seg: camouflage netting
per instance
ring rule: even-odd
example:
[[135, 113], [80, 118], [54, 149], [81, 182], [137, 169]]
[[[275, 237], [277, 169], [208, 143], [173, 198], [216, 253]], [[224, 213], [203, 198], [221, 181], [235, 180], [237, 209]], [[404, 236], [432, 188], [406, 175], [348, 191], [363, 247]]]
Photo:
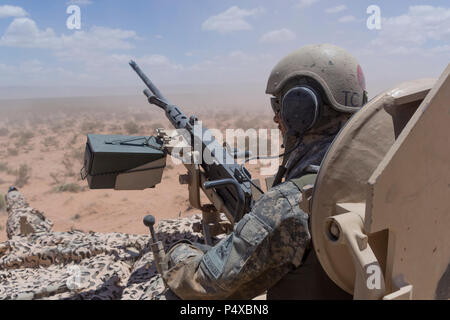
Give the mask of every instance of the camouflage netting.
[[[40, 212], [30, 207], [21, 193], [17, 191], [10, 191], [6, 197], [8, 217], [6, 229], [9, 240], [0, 244], [0, 299], [138, 299], [142, 300], [159, 299], [177, 299], [170, 291], [165, 289], [161, 278], [157, 273], [153, 260], [153, 255], [149, 247], [150, 236], [118, 233], [86, 233], [78, 231], [64, 232], [52, 232], [53, 223]], [[161, 221], [155, 229], [159, 240], [163, 241], [167, 251], [170, 245], [182, 239], [203, 243], [202, 234], [193, 231], [194, 225], [200, 223], [202, 216], [198, 214], [188, 218]]]

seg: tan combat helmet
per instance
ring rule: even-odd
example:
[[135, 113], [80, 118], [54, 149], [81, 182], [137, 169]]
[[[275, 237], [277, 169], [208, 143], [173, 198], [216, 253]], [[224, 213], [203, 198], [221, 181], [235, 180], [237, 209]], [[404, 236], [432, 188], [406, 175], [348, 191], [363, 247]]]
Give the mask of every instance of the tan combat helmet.
[[343, 49], [334, 45], [328, 44], [319, 44], [317, 45], [309, 45], [293, 52], [284, 58], [274, 67], [269, 78], [266, 91], [267, 94], [278, 95], [284, 86], [291, 80], [298, 78], [307, 77], [313, 79], [320, 84], [328, 100], [328, 104], [333, 108], [341, 112], [353, 113], [359, 110], [367, 101], [367, 94], [365, 86], [365, 79], [362, 69], [357, 61], [353, 56]]

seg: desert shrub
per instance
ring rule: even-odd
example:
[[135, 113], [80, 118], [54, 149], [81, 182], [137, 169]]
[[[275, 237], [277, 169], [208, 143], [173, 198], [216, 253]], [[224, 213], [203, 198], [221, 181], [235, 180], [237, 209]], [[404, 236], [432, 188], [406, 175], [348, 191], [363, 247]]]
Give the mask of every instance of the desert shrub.
[[20, 188], [26, 185], [29, 181], [31, 173], [31, 169], [28, 165], [24, 164], [22, 164], [19, 168], [16, 173], [16, 177], [15, 186], [16, 186]]
[[254, 127], [254, 126], [252, 122], [247, 120], [243, 118], [240, 119], [236, 121], [235, 122], [235, 127], [236, 129], [240, 129], [247, 130]]
[[5, 210], [6, 208], [6, 202], [5, 197], [4, 195], [0, 193], [0, 212]]
[[63, 129], [63, 125], [59, 123], [55, 124], [53, 124], [50, 128], [50, 130], [54, 133], [58, 133]]
[[63, 184], [58, 186], [53, 190], [56, 192], [66, 192], [77, 193], [83, 191], [83, 187], [82, 187], [75, 183], [69, 183], [67, 184]]
[[73, 148], [70, 152], [70, 157], [81, 163], [83, 163], [84, 159], [85, 150], [85, 146], [82, 146], [78, 148]]
[[54, 146], [56, 147], [58, 146], [58, 142], [56, 138], [51, 136], [52, 137], [47, 137], [43, 140], [42, 144], [43, 143], [45, 147], [50, 147]]
[[98, 121], [86, 121], [82, 123], [81, 127], [82, 133], [86, 134], [89, 133], [93, 133], [103, 131], [104, 127], [104, 124]]
[[52, 184], [56, 185], [60, 183], [60, 181], [58, 177], [58, 174], [56, 173], [50, 173], [50, 176], [53, 180]]
[[139, 132], [139, 126], [136, 122], [132, 121], [130, 121], [124, 124], [124, 128], [128, 134], [135, 134]]
[[4, 162], [0, 162], [0, 172], [8, 171], [9, 170], [8, 163]]
[[6, 136], [9, 134], [9, 130], [6, 128], [0, 128], [0, 135], [1, 137]]
[[34, 137], [34, 133], [30, 131], [24, 131], [20, 132], [15, 143], [16, 147], [18, 148], [28, 145], [29, 141]]
[[133, 114], [133, 119], [138, 122], [144, 122], [151, 121], [152, 119], [152, 114], [148, 112], [138, 112]]
[[75, 214], [72, 218], [72, 220], [78, 220], [82, 217], [78, 214]]
[[16, 156], [18, 155], [18, 151], [17, 148], [8, 148], [8, 155], [11, 156]]
[[108, 131], [112, 132], [113, 133], [121, 133], [122, 129], [122, 127], [116, 124], [111, 124], [113, 125], [109, 126]]
[[233, 118], [233, 115], [229, 113], [221, 112], [220, 113], [216, 113], [215, 118], [220, 122], [226, 121]]
[[34, 114], [33, 117], [33, 121], [32, 119], [31, 125], [35, 128], [39, 127], [40, 126], [45, 124], [45, 119], [41, 116]]
[[76, 123], [76, 120], [74, 119], [67, 119], [63, 121], [63, 123], [66, 128], [69, 128], [75, 125], [73, 124]]
[[62, 163], [66, 171], [65, 175], [68, 176], [72, 176], [74, 175], [73, 166], [74, 168], [72, 161], [69, 159], [67, 154], [65, 154], [65, 158], [63, 159]]
[[71, 139], [69, 143], [71, 145], [77, 144], [76, 143], [78, 138], [78, 134], [74, 134]]
[[29, 140], [30, 139], [34, 137], [34, 133], [31, 131], [24, 131], [20, 133], [20, 138]]

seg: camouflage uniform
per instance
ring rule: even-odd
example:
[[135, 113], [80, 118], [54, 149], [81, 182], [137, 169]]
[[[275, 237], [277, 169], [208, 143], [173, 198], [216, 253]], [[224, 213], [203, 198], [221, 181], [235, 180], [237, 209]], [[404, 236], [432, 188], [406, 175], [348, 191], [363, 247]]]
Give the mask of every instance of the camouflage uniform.
[[[177, 298], [167, 291], [153, 263], [153, 256], [148, 247], [150, 237], [146, 235], [133, 235], [117, 233], [104, 234], [91, 232], [87, 233], [78, 231], [64, 232], [55, 232], [51, 231], [52, 223], [42, 213], [30, 207], [18, 191], [12, 190], [6, 197], [8, 215], [7, 228], [8, 241], [0, 244], [0, 299], [170, 299]], [[188, 239], [194, 242], [203, 242], [202, 235], [193, 231], [193, 226], [201, 221], [200, 214], [189, 218], [161, 221], [155, 230], [159, 238], [167, 248], [180, 239]]]
[[163, 276], [171, 290], [182, 299], [251, 299], [263, 293], [274, 285], [287, 274], [300, 266], [306, 250], [310, 247], [311, 237], [308, 224], [309, 216], [299, 206], [302, 195], [298, 186], [290, 180], [306, 175], [305, 169], [310, 165], [319, 165], [340, 128], [348, 119], [349, 115], [343, 115], [334, 118], [307, 136], [303, 137], [302, 143], [289, 157], [287, 162], [286, 181], [272, 188], [257, 201], [251, 211], [236, 224], [232, 233], [205, 253], [194, 246], [184, 243], [174, 246], [166, 256], [169, 269]]

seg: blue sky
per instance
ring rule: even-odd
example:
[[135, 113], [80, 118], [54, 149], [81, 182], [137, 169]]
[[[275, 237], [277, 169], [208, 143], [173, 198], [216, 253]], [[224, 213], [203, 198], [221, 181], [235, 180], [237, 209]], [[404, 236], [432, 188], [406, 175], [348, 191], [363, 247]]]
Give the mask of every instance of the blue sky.
[[[371, 95], [396, 83], [414, 78], [437, 77], [450, 61], [450, 6], [447, 1], [378, 1], [282, 0], [278, 1], [234, 0], [160, 0], [156, 1], [144, 0], [38, 0], [2, 1], [0, 3], [0, 86], [133, 86], [138, 82], [126, 64], [133, 57], [160, 84], [255, 84], [263, 87], [270, 71], [277, 61], [293, 50], [310, 43], [331, 43], [344, 47], [358, 59], [364, 70]], [[71, 3], [79, 5], [81, 9], [81, 30], [68, 30], [66, 26], [68, 15], [65, 10]], [[370, 30], [366, 27], [367, 7], [374, 4], [381, 8], [382, 30]]]

